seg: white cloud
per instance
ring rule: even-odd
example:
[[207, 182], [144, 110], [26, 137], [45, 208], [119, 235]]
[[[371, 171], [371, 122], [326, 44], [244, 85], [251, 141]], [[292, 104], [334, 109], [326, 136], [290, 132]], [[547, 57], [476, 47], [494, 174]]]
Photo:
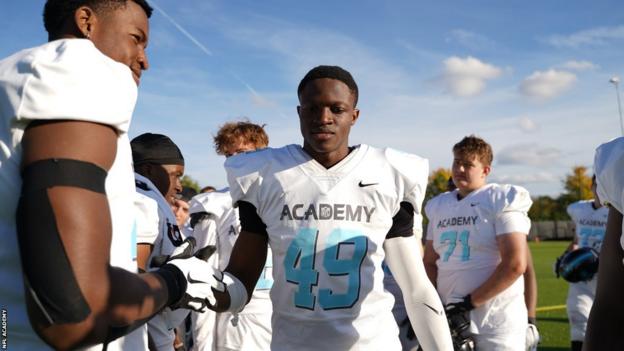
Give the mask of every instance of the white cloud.
[[502, 73], [502, 69], [490, 64], [483, 62], [476, 58], [470, 56], [463, 58], [454, 56], [444, 60], [444, 71], [442, 75], [442, 79], [449, 92], [455, 96], [466, 97], [474, 96], [480, 94], [484, 89], [486, 85], [486, 81], [499, 77]]
[[516, 184], [529, 184], [534, 183], [555, 182], [559, 180], [558, 177], [548, 172], [534, 172], [536, 173], [524, 174], [506, 174], [492, 177], [492, 181], [497, 183]]
[[560, 67], [566, 69], [577, 71], [581, 71], [592, 70], [596, 69], [599, 67], [597, 65], [589, 61], [580, 61], [572, 60], [564, 63], [559, 66]]
[[615, 40], [620, 40], [624, 39], [624, 25], [619, 26], [607, 27], [598, 27], [581, 31], [568, 35], [554, 35], [547, 38], [544, 40], [549, 44], [561, 48], [565, 47], [572, 48], [578, 48], [582, 46], [590, 46], [605, 45]]
[[471, 49], [477, 49], [494, 46], [494, 44], [491, 40], [484, 36], [467, 30], [461, 29], [453, 29], [444, 41], [449, 42], [454, 42]]
[[506, 147], [500, 151], [496, 157], [499, 165], [518, 165], [541, 166], [553, 165], [561, 158], [562, 153], [558, 148], [540, 146], [534, 143], [527, 144], [518, 144]]
[[551, 99], [561, 94], [570, 89], [577, 79], [575, 74], [565, 71], [550, 69], [546, 71], [535, 71], [521, 83], [519, 89], [522, 94], [530, 98], [541, 100]]
[[536, 131], [538, 129], [538, 125], [531, 119], [527, 117], [523, 117], [519, 119], [518, 124], [522, 131], [529, 133], [532, 132]]

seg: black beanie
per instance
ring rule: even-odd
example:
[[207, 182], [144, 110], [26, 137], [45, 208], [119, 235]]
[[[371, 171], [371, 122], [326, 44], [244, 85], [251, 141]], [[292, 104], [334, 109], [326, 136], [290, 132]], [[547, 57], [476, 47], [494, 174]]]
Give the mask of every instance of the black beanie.
[[131, 145], [133, 161], [135, 165], [146, 163], [180, 165], [184, 165], [184, 159], [181, 152], [177, 146], [169, 137], [159, 134], [145, 133], [138, 136], [130, 142]]

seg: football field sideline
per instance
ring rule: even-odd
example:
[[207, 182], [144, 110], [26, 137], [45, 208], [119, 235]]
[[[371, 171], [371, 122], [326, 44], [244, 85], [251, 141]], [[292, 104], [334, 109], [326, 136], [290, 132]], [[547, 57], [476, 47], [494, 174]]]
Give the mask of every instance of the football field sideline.
[[562, 279], [557, 279], [553, 272], [553, 264], [555, 260], [565, 249], [569, 242], [565, 241], [543, 241], [539, 242], [530, 242], [529, 246], [533, 256], [538, 285], [537, 323], [541, 338], [541, 342], [538, 350], [558, 351], [569, 350], [570, 345], [569, 336], [569, 327], [565, 304], [566, 302], [568, 287], [568, 283]]

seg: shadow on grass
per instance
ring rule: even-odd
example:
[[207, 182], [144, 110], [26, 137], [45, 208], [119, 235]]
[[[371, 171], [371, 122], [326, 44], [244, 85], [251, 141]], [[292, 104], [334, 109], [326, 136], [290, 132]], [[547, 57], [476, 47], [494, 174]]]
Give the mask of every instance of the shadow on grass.
[[539, 321], [548, 322], [555, 322], [568, 323], [568, 318], [558, 317], [538, 317], [537, 319], [538, 323]]

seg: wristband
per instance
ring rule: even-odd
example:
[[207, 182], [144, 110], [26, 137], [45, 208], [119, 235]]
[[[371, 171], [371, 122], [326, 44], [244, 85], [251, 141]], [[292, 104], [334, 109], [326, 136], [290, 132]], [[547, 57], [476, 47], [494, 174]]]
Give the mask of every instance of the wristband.
[[223, 272], [223, 282], [230, 297], [230, 304], [227, 310], [234, 313], [240, 312], [244, 308], [247, 303], [248, 299], [248, 294], [246, 289], [242, 282], [232, 274], [228, 272]]
[[159, 269], [153, 272], [155, 274], [161, 277], [164, 281], [168, 291], [168, 297], [167, 306], [171, 306], [177, 303], [183, 298], [186, 291], [187, 286], [187, 282], [181, 270], [175, 266], [170, 264], [166, 264]]

